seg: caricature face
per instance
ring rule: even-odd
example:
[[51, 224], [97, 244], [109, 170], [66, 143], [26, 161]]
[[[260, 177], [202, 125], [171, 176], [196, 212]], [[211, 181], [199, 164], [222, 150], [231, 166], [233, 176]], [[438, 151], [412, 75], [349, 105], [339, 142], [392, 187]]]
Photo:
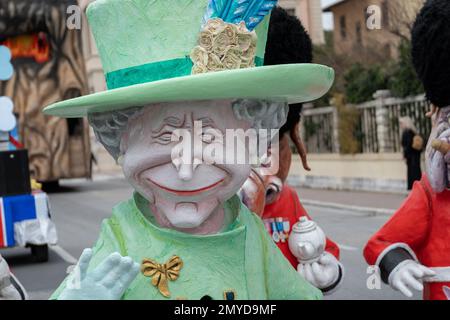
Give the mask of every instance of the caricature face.
[[[123, 155], [122, 167], [126, 177], [136, 190], [149, 200], [160, 223], [179, 229], [191, 229], [199, 227], [213, 214], [219, 205], [234, 195], [249, 175], [250, 164], [225, 163], [221, 164], [213, 163], [204, 150], [211, 145], [224, 148], [224, 153], [247, 153], [246, 143], [237, 143], [236, 148], [227, 145], [227, 139], [218, 139], [216, 135], [225, 134], [225, 129], [239, 129], [248, 130], [250, 123], [236, 119], [230, 100], [219, 101], [181, 102], [150, 105], [129, 121], [127, 130], [122, 137], [121, 148]], [[183, 144], [191, 137], [201, 143]], [[201, 126], [200, 135], [195, 129]], [[173, 138], [182, 136], [181, 141]], [[212, 137], [209, 132], [215, 133]]]
[[283, 186], [287, 178], [291, 164], [292, 158], [292, 153], [290, 149], [288, 137], [286, 133], [280, 140], [279, 147], [279, 151], [271, 153], [272, 161], [275, 161], [279, 163], [279, 168], [276, 174], [265, 174], [258, 168], [253, 168], [249, 177], [242, 187], [240, 193], [241, 198], [244, 204], [253, 212], [260, 216], [263, 216], [265, 206], [275, 202], [279, 199]]

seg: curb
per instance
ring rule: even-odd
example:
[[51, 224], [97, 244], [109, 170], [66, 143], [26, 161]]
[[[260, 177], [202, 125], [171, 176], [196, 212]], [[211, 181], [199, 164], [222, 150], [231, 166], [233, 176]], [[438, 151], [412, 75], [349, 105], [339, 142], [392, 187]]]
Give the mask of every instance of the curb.
[[332, 209], [336, 209], [341, 210], [350, 211], [368, 216], [390, 216], [394, 214], [395, 210], [391, 209], [378, 208], [366, 207], [350, 205], [346, 205], [338, 203], [326, 202], [313, 200], [303, 199], [301, 201], [303, 205], [310, 206]]

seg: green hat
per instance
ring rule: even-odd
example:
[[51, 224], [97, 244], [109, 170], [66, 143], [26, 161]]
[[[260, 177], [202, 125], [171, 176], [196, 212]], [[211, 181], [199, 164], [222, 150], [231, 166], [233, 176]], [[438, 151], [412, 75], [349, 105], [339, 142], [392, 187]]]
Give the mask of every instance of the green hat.
[[263, 66], [270, 11], [278, 1], [265, 0], [97, 0], [88, 7], [87, 15], [91, 29], [95, 38], [105, 74], [108, 90], [56, 103], [45, 108], [44, 113], [64, 117], [82, 117], [89, 113], [110, 111], [163, 102], [243, 98], [252, 99], [283, 99], [293, 104], [317, 99], [328, 91], [334, 81], [334, 72], [330, 67], [314, 64], [292, 64], [272, 66]]

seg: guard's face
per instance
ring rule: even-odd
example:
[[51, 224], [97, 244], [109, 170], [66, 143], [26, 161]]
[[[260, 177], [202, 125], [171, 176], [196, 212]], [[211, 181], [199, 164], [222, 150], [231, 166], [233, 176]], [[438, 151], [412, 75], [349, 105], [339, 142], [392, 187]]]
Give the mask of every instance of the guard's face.
[[236, 162], [214, 163], [218, 158], [217, 150], [223, 150], [225, 156], [247, 154], [246, 143], [237, 143], [233, 147], [224, 136], [227, 129], [248, 129], [250, 123], [236, 119], [230, 101], [204, 101], [202, 102], [187, 102], [167, 103], [148, 106], [139, 116], [130, 120], [127, 131], [123, 137], [121, 147], [123, 154], [123, 168], [125, 175], [135, 189], [149, 200], [160, 223], [179, 229], [191, 229], [199, 227], [213, 214], [219, 205], [234, 195], [249, 175], [250, 167], [249, 163], [236, 164]]

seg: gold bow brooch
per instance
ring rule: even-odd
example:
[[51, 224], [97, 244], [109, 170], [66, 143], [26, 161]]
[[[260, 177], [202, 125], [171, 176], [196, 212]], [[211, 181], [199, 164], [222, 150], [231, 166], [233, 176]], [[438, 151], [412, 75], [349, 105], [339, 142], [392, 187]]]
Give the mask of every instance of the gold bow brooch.
[[151, 259], [144, 259], [141, 266], [141, 271], [144, 276], [152, 278], [151, 282], [153, 286], [157, 287], [159, 291], [162, 295], [166, 297], [170, 297], [170, 292], [168, 286], [168, 280], [175, 281], [179, 277], [179, 273], [183, 265], [181, 258], [177, 256], [173, 256], [164, 264], [160, 264], [155, 261]]

